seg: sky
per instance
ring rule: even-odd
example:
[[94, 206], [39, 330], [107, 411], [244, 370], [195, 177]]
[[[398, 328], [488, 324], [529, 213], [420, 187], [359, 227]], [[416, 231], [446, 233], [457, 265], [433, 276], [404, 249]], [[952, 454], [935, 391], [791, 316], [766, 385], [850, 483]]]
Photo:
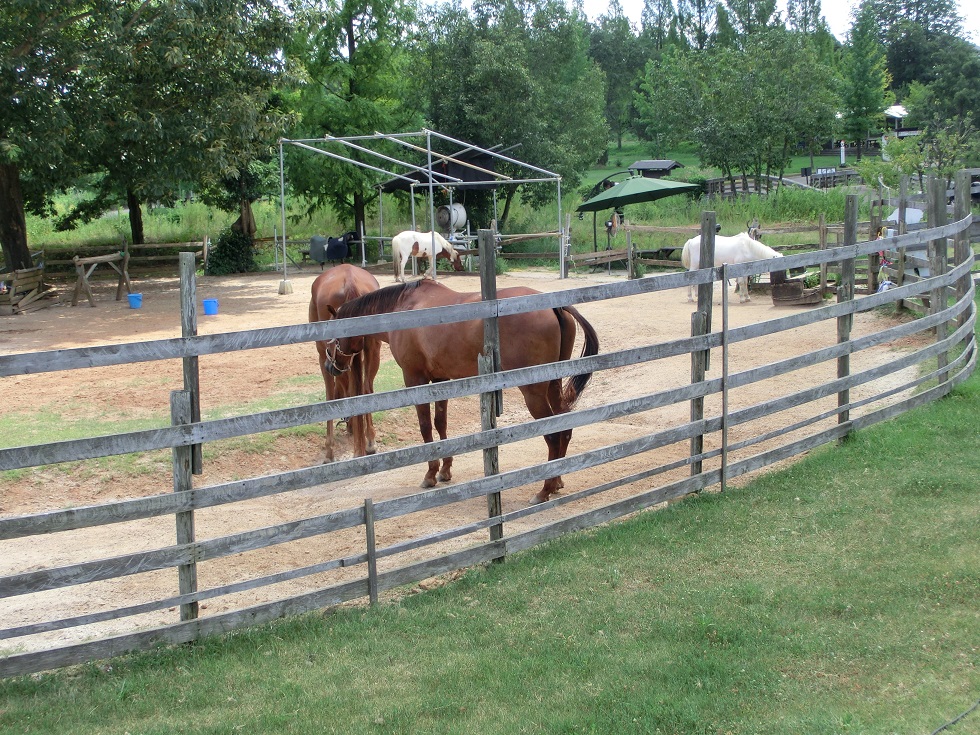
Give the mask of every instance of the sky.
[[[843, 41], [850, 27], [852, 10], [860, 0], [821, 0], [822, 13], [834, 35]], [[964, 20], [963, 25], [967, 38], [980, 45], [980, 2], [976, 0], [957, 0], [958, 13]], [[643, 0], [620, 0], [624, 12], [639, 28]], [[585, 13], [593, 20], [608, 11], [608, 0], [584, 0]], [[778, 0], [778, 6], [785, 18], [785, 0]]]

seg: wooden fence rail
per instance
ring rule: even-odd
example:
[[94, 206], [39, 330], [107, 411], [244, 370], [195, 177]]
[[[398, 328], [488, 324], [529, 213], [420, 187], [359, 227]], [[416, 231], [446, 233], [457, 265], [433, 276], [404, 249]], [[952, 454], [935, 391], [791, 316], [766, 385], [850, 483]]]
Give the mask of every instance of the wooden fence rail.
[[[189, 421], [183, 390], [174, 393], [173, 425], [149, 430], [0, 450], [0, 469], [14, 469], [159, 449], [175, 449], [175, 492], [0, 519], [0, 543], [37, 545], [46, 535], [169, 517], [191, 520], [196, 512], [418, 464], [429, 459], [496, 448], [524, 440], [686, 404], [703, 407], [690, 421], [551, 461], [505, 471], [487, 469], [485, 476], [395, 498], [379, 500], [198, 540], [191, 521], [170, 545], [66, 562], [33, 563], [0, 576], [0, 600], [68, 593], [76, 586], [113, 583], [130, 576], [172, 570], [177, 588], [148, 600], [121, 599], [78, 614], [54, 613], [44, 621], [7, 614], [0, 638], [18, 642], [0, 661], [0, 676], [23, 674], [165, 643], [177, 643], [355, 599], [376, 600], [380, 592], [466, 566], [493, 560], [571, 531], [583, 529], [704, 488], [798, 454], [947, 393], [975, 370], [977, 357], [971, 257], [954, 257], [947, 268], [881, 293], [849, 299], [754, 324], [713, 329], [710, 308], [692, 335], [550, 364], [220, 420]], [[844, 320], [892, 302], [956, 290], [955, 296], [920, 319], [897, 324], [864, 336], [843, 335], [838, 343], [720, 377], [700, 371], [687, 385], [642, 386], [638, 394], [548, 418], [505, 426], [485, 422], [480, 430], [453, 438], [266, 476], [193, 487], [187, 472], [189, 454], [176, 451], [202, 443], [468, 395], [487, 395], [522, 385], [588, 372], [599, 373], [700, 354], [723, 353], [757, 339], [776, 339], [826, 320]], [[764, 274], [771, 263], [763, 261], [591, 286], [455, 307], [261, 330], [0, 357], [0, 376], [190, 357], [375, 332], [474, 319], [491, 320], [513, 314], [697, 286], [707, 295], [719, 279]], [[609, 472], [601, 484], [569, 492], [542, 504], [505, 511], [492, 504], [486, 517], [455, 521], [420, 537], [378, 542], [374, 526], [410, 514], [433, 511], [549, 478], [609, 464], [682, 443], [691, 445], [687, 454], [628, 473]], [[321, 552], [306, 564], [198, 588], [197, 566], [276, 546], [317, 538], [317, 544], [341, 534], [358, 533], [360, 542], [343, 553]], [[786, 256], [780, 268], [849, 262], [885, 247], [917, 252], [969, 229], [968, 214], [947, 225], [890, 238]], [[714, 410], [704, 403], [751, 385], [806, 369], [813, 382], [756, 404]], [[133, 624], [128, 631], [88, 641], [58, 636], [98, 623], [164, 612], [179, 607], [177, 623]], [[864, 370], [851, 371], [848, 357], [930, 329], [937, 332], [928, 345], [914, 351], [890, 354]], [[199, 617], [199, 602], [267, 589], [274, 598]], [[644, 482], [643, 488], [556, 520], [543, 520], [540, 514]], [[750, 423], [779, 411], [793, 413], [790, 424], [756, 433]], [[300, 592], [274, 593], [271, 587], [330, 574], [335, 575]], [[880, 388], [874, 382], [910, 369], [916, 374]], [[494, 256], [492, 237], [480, 240], [488, 264]], [[921, 367], [945, 354], [955, 355], [934, 370]], [[727, 432], [738, 426], [746, 430], [738, 441], [727, 443]], [[824, 381], [821, 366], [836, 364], [840, 368]], [[850, 392], [860, 386], [871, 392], [860, 398]], [[468, 545], [445, 551], [450, 539]], [[725, 434], [721, 447], [712, 438]]]

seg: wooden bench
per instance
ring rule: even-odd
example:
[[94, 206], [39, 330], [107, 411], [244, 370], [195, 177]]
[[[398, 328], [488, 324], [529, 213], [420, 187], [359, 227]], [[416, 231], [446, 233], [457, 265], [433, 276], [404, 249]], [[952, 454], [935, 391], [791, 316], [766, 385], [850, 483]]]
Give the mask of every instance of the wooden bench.
[[43, 259], [38, 266], [27, 269], [21, 269], [6, 273], [0, 273], [0, 315], [8, 315], [28, 312], [48, 305], [44, 300], [56, 295], [43, 283], [44, 273]]

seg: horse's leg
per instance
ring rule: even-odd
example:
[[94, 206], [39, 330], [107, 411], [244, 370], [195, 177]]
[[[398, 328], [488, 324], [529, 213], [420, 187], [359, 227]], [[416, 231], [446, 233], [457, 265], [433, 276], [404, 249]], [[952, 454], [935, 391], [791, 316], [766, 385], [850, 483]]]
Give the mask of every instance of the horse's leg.
[[[422, 438], [425, 443], [429, 443], [433, 442], [432, 422], [430, 403], [416, 405], [419, 427]], [[421, 488], [428, 488], [437, 486], [437, 481], [436, 477], [440, 467], [440, 463], [438, 459], [433, 459], [428, 461], [428, 469], [421, 484]]]
[[[445, 440], [448, 436], [447, 432], [448, 420], [448, 400], [436, 401], [435, 422], [435, 427], [441, 439]], [[437, 476], [438, 480], [448, 482], [452, 480], [452, 472], [453, 456], [443, 458], [441, 468]]]
[[[326, 429], [323, 464], [334, 461], [334, 454], [333, 450], [334, 442], [334, 424], [333, 420], [328, 420]], [[335, 392], [335, 378], [325, 369], [325, 362], [321, 361], [321, 370], [324, 380], [326, 401], [332, 400]]]
[[696, 301], [694, 295], [695, 293], [695, 286], [691, 285], [688, 288], [688, 303]]
[[740, 303], [748, 302], [751, 300], [749, 296], [748, 289], [748, 276], [747, 276], [736, 279], [741, 290], [740, 293]]
[[[548, 383], [539, 383], [520, 387], [530, 414], [535, 419], [544, 418], [562, 413], [560, 397], [560, 381], [552, 381]], [[544, 436], [548, 449], [548, 462], [564, 457], [571, 437], [571, 429], [550, 434]], [[532, 505], [542, 503], [548, 500], [551, 495], [556, 494], [564, 485], [560, 475], [545, 480], [542, 489], [528, 501]]]
[[[380, 344], [377, 340], [371, 339], [366, 341], [362, 354], [364, 358], [364, 382], [363, 389], [365, 394], [373, 394], [373, 383], [380, 366]], [[366, 443], [365, 450], [367, 454], [376, 454], [376, 435], [373, 423], [373, 416], [370, 412], [364, 415], [364, 434]]]

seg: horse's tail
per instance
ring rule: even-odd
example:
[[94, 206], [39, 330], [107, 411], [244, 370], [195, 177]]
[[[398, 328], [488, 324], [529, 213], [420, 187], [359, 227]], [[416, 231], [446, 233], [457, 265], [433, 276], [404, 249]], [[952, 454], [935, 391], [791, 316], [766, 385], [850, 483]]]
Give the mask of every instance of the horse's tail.
[[[560, 310], [567, 313], [575, 319], [582, 328], [585, 342], [581, 356], [586, 357], [598, 354], [599, 344], [597, 333], [590, 323], [572, 306], [565, 306]], [[572, 376], [566, 383], [562, 391], [562, 409], [566, 411], [572, 408], [592, 377], [592, 372]], [[563, 331], [565, 328], [565, 321], [559, 317], [559, 322]]]
[[691, 266], [691, 254], [693, 239], [687, 241], [682, 248], [681, 261], [682, 265], [686, 270], [690, 270]]

